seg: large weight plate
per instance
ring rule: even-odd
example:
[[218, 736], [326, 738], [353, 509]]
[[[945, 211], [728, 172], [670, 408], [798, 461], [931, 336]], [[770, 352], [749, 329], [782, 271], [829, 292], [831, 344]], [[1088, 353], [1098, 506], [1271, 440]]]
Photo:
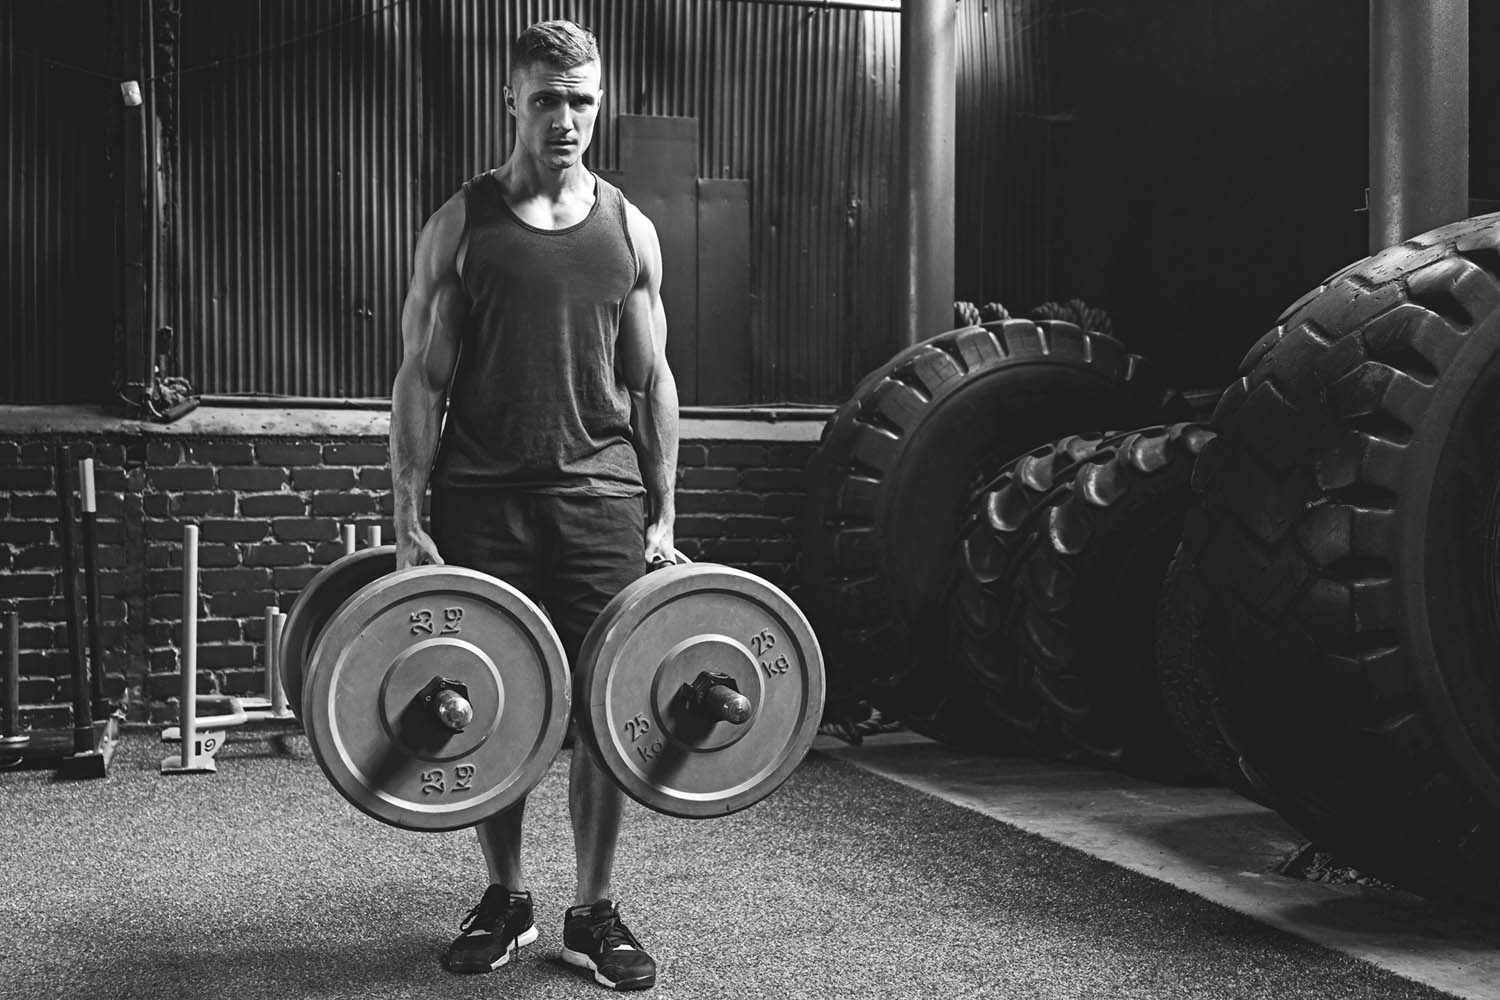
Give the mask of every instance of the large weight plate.
[[[799, 609], [783, 592], [759, 577], [727, 566], [691, 563], [655, 570], [628, 586], [605, 609], [587, 635], [578, 659], [580, 727], [605, 768], [632, 799], [660, 812], [689, 819], [719, 816], [749, 807], [777, 789], [803, 759], [817, 731], [825, 690], [822, 656], [814, 633]], [[741, 725], [704, 720], [685, 709], [680, 690], [705, 670], [730, 675], [752, 704], [751, 718]]]
[[[518, 590], [481, 572], [452, 566], [420, 566], [396, 572], [367, 585], [345, 603], [325, 626], [309, 661], [300, 710], [313, 752], [331, 782], [350, 802], [374, 818], [411, 830], [444, 831], [474, 825], [512, 806], [536, 785], [561, 747], [569, 719], [570, 677], [561, 643], [544, 613]], [[474, 720], [460, 733], [445, 729], [420, 696], [430, 681], [440, 677], [466, 685]]]
[[326, 566], [302, 588], [287, 615], [277, 652], [278, 667], [287, 703], [296, 709], [300, 706], [306, 666], [320, 633], [344, 602], [366, 585], [396, 570], [395, 546], [389, 545], [360, 550], [342, 557]]

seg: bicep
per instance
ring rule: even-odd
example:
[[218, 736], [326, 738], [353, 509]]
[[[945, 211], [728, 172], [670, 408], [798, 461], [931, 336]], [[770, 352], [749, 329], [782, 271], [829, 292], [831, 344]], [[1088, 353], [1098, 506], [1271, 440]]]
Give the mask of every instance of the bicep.
[[665, 361], [666, 323], [660, 294], [661, 282], [660, 249], [654, 229], [646, 218], [633, 210], [632, 234], [642, 263], [636, 285], [627, 295], [622, 314], [620, 334], [620, 354], [625, 381], [632, 391], [644, 391]]
[[403, 368], [416, 375], [431, 389], [445, 387], [457, 357], [459, 341], [468, 304], [456, 267], [456, 248], [462, 233], [462, 215], [455, 216], [450, 205], [439, 211], [422, 231], [414, 257], [413, 275], [402, 313]]

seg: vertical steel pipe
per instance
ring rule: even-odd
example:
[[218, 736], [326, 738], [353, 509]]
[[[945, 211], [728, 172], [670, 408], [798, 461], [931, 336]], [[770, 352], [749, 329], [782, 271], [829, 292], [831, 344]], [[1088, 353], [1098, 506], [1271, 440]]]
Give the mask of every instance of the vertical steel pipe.
[[1373, 252], [1469, 215], [1469, 0], [1371, 0], [1369, 38], [1370, 248]]
[[180, 716], [179, 733], [181, 740], [181, 766], [185, 771], [192, 766], [196, 733], [196, 664], [198, 577], [198, 526], [190, 524], [184, 527], [182, 588], [183, 596], [182, 612]]
[[381, 525], [376, 524], [367, 526], [366, 537], [366, 546], [370, 548], [376, 548], [381, 546], [382, 542], [382, 530]]
[[902, 204], [898, 330], [908, 345], [951, 327], [955, 284], [956, 69], [956, 0], [905, 0], [901, 15], [900, 71]]
[[98, 566], [97, 510], [94, 475], [94, 463], [90, 457], [79, 461], [81, 496], [84, 574], [87, 615], [88, 661], [92, 707], [95, 717], [107, 716], [113, 708], [105, 699], [101, 617]]
[[[19, 614], [13, 605], [6, 609], [6, 631], [7, 653], [5, 669], [5, 698], [3, 723], [0, 727], [0, 738], [10, 738], [20, 735], [20, 705], [19, 682], [20, 669]], [[6, 749], [0, 744], [0, 750]]]
[[357, 545], [357, 526], [353, 524], [347, 524], [342, 526], [342, 542], [345, 555], [351, 555], [356, 551]]
[[71, 460], [66, 446], [57, 445], [53, 451], [59, 511], [59, 537], [63, 595], [67, 617], [68, 640], [73, 669], [73, 721], [75, 754], [93, 753], [96, 749], [85, 652], [83, 644], [77, 577], [78, 572], [75, 533]]

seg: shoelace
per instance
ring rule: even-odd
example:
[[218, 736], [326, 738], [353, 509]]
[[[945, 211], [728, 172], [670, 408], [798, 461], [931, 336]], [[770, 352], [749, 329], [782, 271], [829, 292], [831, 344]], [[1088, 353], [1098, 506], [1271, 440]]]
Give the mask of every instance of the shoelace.
[[590, 931], [596, 942], [598, 942], [600, 951], [616, 950], [621, 944], [638, 951], [642, 949], [637, 939], [624, 925], [618, 913], [618, 911], [591, 925]]
[[460, 923], [460, 933], [467, 933], [472, 929], [486, 931], [491, 931], [503, 924], [504, 920], [513, 904], [511, 900], [507, 898], [492, 904], [487, 908], [484, 899], [469, 911]]

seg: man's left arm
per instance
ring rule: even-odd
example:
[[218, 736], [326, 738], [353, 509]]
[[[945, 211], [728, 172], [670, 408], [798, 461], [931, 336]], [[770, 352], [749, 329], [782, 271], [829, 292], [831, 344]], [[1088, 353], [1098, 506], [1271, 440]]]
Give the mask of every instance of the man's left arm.
[[623, 378], [631, 394], [633, 436], [648, 501], [645, 554], [647, 561], [672, 558], [674, 550], [675, 484], [678, 455], [678, 397], [675, 381], [666, 359], [667, 323], [660, 293], [662, 276], [660, 244], [653, 224], [632, 205], [627, 210], [631, 238], [641, 263], [636, 287], [628, 294], [621, 319], [618, 354]]

